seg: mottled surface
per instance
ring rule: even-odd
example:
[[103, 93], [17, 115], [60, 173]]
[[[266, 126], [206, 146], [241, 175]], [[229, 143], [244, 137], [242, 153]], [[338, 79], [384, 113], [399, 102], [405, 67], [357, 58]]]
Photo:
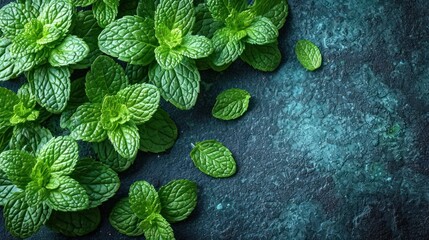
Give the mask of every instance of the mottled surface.
[[[103, 215], [102, 227], [84, 239], [129, 239], [114, 230], [107, 221], [108, 214], [115, 201], [127, 194], [128, 188], [133, 181], [145, 179], [158, 187], [173, 179], [186, 178], [196, 181], [199, 187], [199, 199], [197, 208], [188, 220], [172, 225], [177, 239], [429, 239], [429, 147], [428, 143], [429, 107], [429, 2], [425, 0], [402, 1], [314, 0], [304, 1], [290, 0], [290, 14], [281, 34], [280, 42], [284, 59], [278, 70], [272, 73], [257, 72], [239, 61], [224, 73], [203, 73], [205, 83], [196, 108], [187, 112], [167, 108], [181, 131], [177, 143], [169, 153], [159, 155], [141, 154], [131, 169], [121, 175], [122, 185], [116, 197], [102, 207]], [[226, 179], [213, 179], [197, 171], [189, 157], [192, 143], [213, 138], [223, 142], [234, 154], [239, 168], [236, 176]], [[250, 109], [243, 117], [235, 121], [224, 122], [211, 117], [211, 109], [219, 92], [232, 87], [244, 88], [252, 94]], [[307, 72], [299, 64], [293, 52], [294, 42], [303, 38], [311, 40], [321, 48], [324, 59], [322, 68], [314, 72]], [[65, 239], [46, 228], [31, 239]], [[0, 225], [0, 239], [11, 238]]]

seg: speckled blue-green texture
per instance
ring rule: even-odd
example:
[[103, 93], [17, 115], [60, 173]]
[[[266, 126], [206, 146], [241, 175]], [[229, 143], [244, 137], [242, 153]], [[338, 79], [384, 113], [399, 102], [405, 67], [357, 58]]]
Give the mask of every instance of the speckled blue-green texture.
[[[429, 68], [429, 1], [423, 0], [400, 1], [352, 0], [289, 0], [290, 14], [280, 36], [280, 46], [284, 58], [278, 70], [272, 73], [257, 72], [240, 61], [223, 73], [206, 72], [202, 75], [204, 82], [196, 107], [189, 111], [181, 111], [167, 106], [168, 111], [179, 127], [180, 135], [176, 145], [167, 153], [159, 155], [140, 154], [132, 168], [121, 175], [122, 184], [117, 196], [102, 207], [102, 226], [84, 239], [130, 239], [115, 231], [108, 223], [107, 216], [114, 203], [127, 194], [129, 186], [136, 180], [146, 180], [158, 187], [174, 179], [186, 178], [198, 182], [198, 206], [189, 219], [172, 225], [177, 239], [380, 239], [429, 239]], [[217, 139], [232, 151], [238, 166], [237, 174], [228, 179], [214, 179], [201, 173], [193, 164], [189, 156], [193, 143], [209, 139]], [[232, 87], [248, 90], [252, 96], [249, 110], [242, 118], [232, 121], [221, 121], [211, 117], [211, 109], [219, 92]], [[298, 39], [308, 39], [320, 47], [324, 60], [321, 69], [311, 73], [302, 68], [294, 55], [294, 45]], [[31, 239], [66, 239], [44, 228]], [[12, 238], [0, 225], [0, 239]]]

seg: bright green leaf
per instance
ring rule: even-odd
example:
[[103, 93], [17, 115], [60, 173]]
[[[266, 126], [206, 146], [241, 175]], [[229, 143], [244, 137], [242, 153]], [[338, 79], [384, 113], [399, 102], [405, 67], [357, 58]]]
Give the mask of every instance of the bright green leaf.
[[53, 210], [69, 212], [67, 211], [77, 211], [87, 209], [89, 205], [89, 199], [85, 189], [75, 180], [67, 176], [58, 177], [60, 184], [58, 188], [54, 190], [50, 191], [47, 203]]
[[118, 13], [119, 0], [114, 0], [109, 2], [113, 2], [115, 4], [108, 4], [106, 0], [99, 0], [94, 3], [93, 7], [93, 11], [95, 18], [96, 18], [99, 25], [100, 26], [104, 28], [105, 27], [109, 24], [114, 21]]
[[43, 146], [39, 153], [39, 158], [43, 160], [50, 168], [50, 172], [53, 174], [62, 175], [69, 175], [73, 171], [78, 160], [79, 156], [78, 146], [75, 140], [70, 137], [57, 137], [52, 139]]
[[203, 36], [198, 36], [188, 35], [183, 38], [183, 41], [181, 46], [182, 50], [182, 54], [190, 58], [195, 59], [203, 58], [209, 56], [213, 51], [213, 47], [211, 41], [207, 38]]
[[14, 193], [20, 191], [19, 188], [10, 181], [7, 176], [4, 172], [0, 170], [0, 206], [4, 206], [10, 199], [13, 195]]
[[99, 143], [95, 143], [93, 144], [93, 148], [99, 159], [99, 161], [108, 166], [112, 169], [117, 172], [122, 172], [126, 170], [134, 163], [135, 157], [133, 158], [125, 158], [120, 155], [114, 148], [112, 144], [111, 144], [109, 140], [105, 140], [105, 141]]
[[47, 189], [39, 185], [40, 184], [36, 181], [32, 181], [28, 183], [25, 189], [26, 201], [30, 206], [38, 205], [42, 203], [46, 198], [48, 196], [48, 192]]
[[101, 216], [100, 211], [98, 208], [89, 209], [75, 212], [61, 212], [53, 211], [49, 219], [46, 223], [47, 226], [55, 231], [60, 233], [68, 237], [78, 237], [86, 235], [91, 232], [95, 231], [99, 225], [101, 220]]
[[62, 37], [63, 33], [62, 31], [55, 26], [51, 24], [47, 24], [43, 26], [42, 38], [39, 38], [36, 42], [38, 43], [36, 44], [45, 45], [51, 43], [57, 40]]
[[26, 23], [27, 23], [32, 19], [36, 17], [35, 12], [27, 10], [25, 6], [26, 5], [15, 2], [13, 2], [6, 5], [0, 9], [0, 28], [5, 36], [12, 39], [24, 31], [24, 27]]
[[243, 33], [235, 33], [231, 30], [227, 28], [222, 28], [215, 32], [213, 37], [212, 42], [214, 49], [213, 53], [210, 58], [211, 58], [214, 65], [218, 66], [222, 66], [231, 63], [237, 59], [241, 55], [245, 48], [244, 42], [240, 41]]
[[157, 62], [163, 69], [168, 70], [169, 70], [177, 66], [183, 59], [183, 55], [179, 52], [166, 46], [160, 45], [162, 46], [158, 46], [155, 50], [155, 57]]
[[102, 108], [101, 123], [104, 129], [108, 131], [113, 130], [119, 126], [126, 123], [130, 121], [131, 115], [127, 107], [119, 96], [106, 96], [103, 101]]
[[245, 41], [251, 44], [262, 45], [275, 42], [277, 39], [278, 35], [278, 31], [276, 27], [268, 18], [262, 17], [257, 17], [252, 23], [246, 30], [247, 34], [247, 38], [245, 38]]
[[188, 180], [176, 180], [172, 181], [165, 185], [160, 188], [158, 193], [162, 207], [161, 214], [167, 221], [171, 222], [176, 222], [181, 221], [187, 218], [192, 212], [196, 206], [197, 202], [197, 187], [196, 183]]
[[12, 136], [10, 140], [9, 148], [12, 149], [22, 150], [30, 153], [34, 153], [38, 152], [39, 147], [46, 144], [53, 136], [49, 130], [38, 125], [30, 124], [26, 124], [24, 125], [19, 125], [14, 127]]
[[195, 166], [201, 171], [206, 174], [213, 177], [218, 178], [224, 178], [229, 177], [235, 174], [236, 170], [236, 163], [233, 157], [231, 152], [225, 146], [219, 142], [215, 140], [207, 140], [202, 142], [198, 142], [192, 150], [190, 154]]
[[233, 88], [224, 91], [217, 96], [215, 105], [212, 110], [212, 115], [216, 118], [223, 120], [230, 120], [238, 118], [242, 116], [247, 110], [251, 96], [247, 91], [241, 89]]
[[32, 170], [36, 163], [36, 158], [29, 153], [19, 150], [10, 150], [0, 153], [0, 167], [3, 172], [5, 172], [11, 182], [20, 188], [24, 189], [28, 183], [32, 180], [30, 176]]
[[254, 2], [251, 8], [258, 15], [260, 15], [266, 17], [279, 29], [284, 25], [286, 18], [288, 14], [288, 5], [287, 0], [272, 0], [268, 1], [262, 0], [254, 0]]
[[72, 117], [71, 126], [70, 124], [71, 132], [71, 136], [77, 140], [81, 140], [91, 142], [101, 142], [107, 138], [107, 132], [103, 128], [100, 120], [101, 118], [101, 104], [86, 103], [78, 108]]
[[261, 71], [273, 71], [280, 65], [281, 59], [281, 53], [278, 46], [277, 42], [264, 45], [256, 45], [246, 44], [245, 50], [241, 56], [240, 56], [242, 60], [250, 65], [254, 68]]
[[236, 11], [240, 12], [240, 11], [244, 10], [245, 7], [247, 7], [247, 1], [239, 0], [207, 0], [207, 5], [211, 13], [213, 18], [219, 21], [225, 21], [226, 18], [230, 15], [232, 11]]
[[124, 198], [117, 202], [112, 210], [109, 216], [109, 221], [112, 226], [121, 233], [130, 236], [139, 236], [144, 234], [143, 229], [138, 226], [141, 220], [132, 210], [130, 205], [129, 198]]
[[42, 10], [39, 16], [38, 15], [38, 20], [42, 22], [43, 25], [50, 24], [54, 26], [62, 32], [64, 37], [68, 32], [72, 22], [73, 10], [73, 5], [65, 1], [59, 1], [53, 1], [45, 5]]
[[49, 62], [52, 66], [56, 67], [69, 65], [74, 64], [79, 62], [85, 58], [89, 52], [89, 48], [87, 44], [80, 38], [72, 35], [69, 35], [64, 39], [62, 43], [52, 50], [51, 50], [49, 58]]
[[295, 52], [299, 61], [302, 65], [305, 68], [310, 71], [313, 71], [317, 69], [321, 66], [322, 60], [322, 56], [320, 51], [318, 47], [311, 42], [307, 40], [299, 40], [296, 45], [295, 48]]
[[123, 124], [112, 130], [108, 131], [108, 136], [110, 141], [116, 150], [122, 157], [127, 158], [134, 158], [137, 153], [139, 145], [139, 138], [138, 129], [136, 125], [132, 123], [128, 122], [128, 123]]
[[155, 14], [155, 28], [161, 25], [164, 25], [170, 29], [174, 29], [177, 28], [181, 30], [183, 35], [185, 35], [191, 31], [195, 20], [194, 13], [193, 0], [183, 0], [179, 1], [175, 0], [162, 0], [157, 6]]
[[149, 240], [161, 240], [159, 239], [174, 240], [174, 235], [173, 230], [168, 222], [159, 214], [153, 214], [153, 215], [150, 220], [147, 220], [147, 219], [142, 222], [141, 226], [144, 230], [144, 234], [146, 239]]
[[161, 204], [159, 199], [158, 194], [153, 186], [149, 183], [145, 181], [138, 181], [133, 183], [130, 187], [129, 194], [129, 198], [130, 206], [132, 210], [140, 219], [144, 219], [154, 213], [160, 213], [161, 209]]

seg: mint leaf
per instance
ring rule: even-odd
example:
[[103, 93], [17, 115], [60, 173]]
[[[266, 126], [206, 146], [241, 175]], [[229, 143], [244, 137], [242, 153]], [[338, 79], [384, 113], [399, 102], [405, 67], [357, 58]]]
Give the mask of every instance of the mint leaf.
[[182, 179], [184, 180], [177, 180], [169, 182], [167, 185], [161, 187], [158, 193], [162, 207], [161, 214], [167, 221], [171, 222], [176, 222], [181, 221], [187, 218], [192, 212], [196, 206], [197, 202], [197, 187], [196, 183], [188, 180]]
[[[118, 17], [122, 17], [128, 15], [137, 15], [136, 9], [138, 8], [139, 0], [131, 0], [124, 2], [125, 1], [120, 2], [118, 10]], [[152, 3], [154, 1], [148, 1], [148, 3]]]
[[158, 153], [163, 152], [172, 147], [177, 139], [178, 134], [178, 130], [176, 125], [170, 117], [167, 112], [159, 108], [155, 113], [150, 120], [139, 127], [140, 145], [139, 149], [146, 152]]
[[49, 111], [53, 113], [57, 113], [61, 112], [65, 109], [70, 93], [70, 70], [66, 67], [62, 67], [56, 68], [48, 65], [44, 65], [32, 71], [29, 75], [29, 80], [32, 92], [35, 92], [35, 96], [39, 104], [44, 107]]
[[157, 44], [157, 38], [156, 40], [153, 20], [143, 18], [136, 16], [126, 16], [109, 24], [101, 33], [99, 37], [99, 44], [100, 50], [107, 54], [118, 58], [123, 61], [138, 65], [149, 65], [154, 59], [154, 54], [153, 52]]
[[148, 76], [147, 78], [148, 72], [148, 68], [146, 67], [136, 65], [128, 64], [127, 65], [125, 69], [125, 72], [129, 80], [129, 83], [132, 84], [147, 82], [148, 80]]
[[74, 114], [73, 114], [71, 123], [70, 128], [71, 128], [71, 132], [70, 136], [77, 140], [81, 140], [89, 142], [101, 142], [107, 138], [107, 133], [102, 126], [100, 119], [101, 111], [101, 104], [86, 103], [78, 108]]
[[158, 46], [155, 50], [155, 57], [158, 64], [164, 69], [169, 70], [177, 66], [183, 59], [183, 55], [179, 52], [167, 46], [161, 45], [162, 46]]
[[15, 193], [21, 190], [9, 180], [7, 176], [4, 172], [0, 170], [0, 206], [4, 206], [10, 199], [13, 195]]
[[109, 221], [112, 226], [121, 233], [130, 236], [139, 236], [144, 234], [143, 229], [138, 226], [141, 220], [133, 211], [130, 205], [129, 198], [124, 198], [118, 201], [112, 210], [109, 216]]
[[277, 39], [278, 35], [278, 31], [276, 27], [268, 18], [262, 17], [257, 17], [247, 29], [246, 27], [247, 38], [245, 38], [245, 41], [251, 44], [261, 45], [275, 42]]
[[50, 24], [54, 26], [62, 32], [64, 37], [66, 35], [70, 27], [72, 22], [73, 10], [73, 5], [65, 1], [52, 1], [45, 5], [42, 10], [38, 18], [38, 19], [43, 25]]
[[161, 25], [164, 25], [170, 29], [181, 29], [183, 36], [189, 33], [192, 28], [195, 21], [194, 13], [193, 0], [183, 0], [179, 1], [175, 0], [162, 0], [159, 4], [156, 9], [155, 16], [155, 26], [157, 27]]
[[117, 172], [122, 172], [128, 169], [134, 162], [135, 158], [125, 158], [120, 155], [114, 148], [110, 141], [106, 140], [104, 141], [99, 143], [95, 143], [93, 144], [93, 148], [99, 159], [99, 161], [106, 165], [112, 169]]
[[222, 66], [231, 63], [237, 59], [241, 55], [245, 48], [244, 42], [240, 41], [242, 37], [243, 33], [236, 33], [228, 28], [222, 28], [215, 32], [213, 37], [212, 42], [214, 49], [213, 53], [210, 58], [215, 66]]
[[104, 129], [108, 131], [113, 130], [120, 125], [124, 124], [130, 121], [131, 115], [128, 109], [120, 97], [116, 96], [106, 96], [103, 101], [102, 108], [101, 123]]
[[20, 238], [26, 238], [37, 232], [41, 227], [48, 219], [51, 213], [50, 208], [44, 204], [33, 206], [28, 205], [25, 199], [25, 193], [15, 193], [13, 197], [7, 203], [4, 208], [4, 212], [5, 226], [8, 231], [14, 236]]
[[86, 79], [85, 90], [87, 95], [91, 102], [95, 103], [97, 102], [102, 103], [105, 96], [108, 95], [114, 95], [120, 90], [124, 88], [128, 85], [128, 80], [124, 71], [121, 66], [109, 57], [105, 56], [99, 56], [93, 63], [91, 67], [91, 71], [86, 75]]
[[49, 130], [38, 125], [28, 124], [22, 124], [14, 127], [12, 136], [10, 139], [9, 148], [12, 149], [22, 150], [30, 153], [34, 153], [38, 152], [39, 147], [46, 144], [53, 136]]
[[43, 160], [50, 168], [50, 172], [53, 174], [62, 175], [69, 175], [74, 169], [79, 157], [79, 153], [78, 146], [76, 141], [69, 137], [57, 137], [52, 139], [44, 145], [40, 151], [39, 155], [39, 159]]
[[24, 26], [33, 18], [37, 17], [35, 12], [27, 10], [25, 6], [26, 5], [15, 2], [6, 5], [0, 9], [0, 28], [3, 34], [10, 39], [12, 39], [24, 31]]
[[102, 30], [102, 28], [98, 25], [97, 21], [94, 16], [92, 11], [81, 11], [77, 13], [77, 14], [74, 20], [75, 22], [74, 29], [70, 32], [74, 35], [84, 40], [84, 42], [88, 45], [89, 51], [86, 57], [82, 60], [72, 66], [72, 68], [77, 69], [84, 69], [90, 66], [95, 59], [101, 54], [101, 52], [98, 47], [98, 37]]
[[11, 56], [10, 49], [11, 41], [5, 38], [0, 38], [0, 81], [4, 81], [9, 80], [16, 77], [21, 71], [23, 71], [17, 62], [15, 58]]
[[95, 161], [91, 159], [82, 159], [78, 161], [78, 162], [74, 171], [71, 176], [73, 178], [85, 189], [88, 195], [89, 199], [89, 208], [97, 207], [110, 198], [116, 193], [120, 185], [120, 181], [117, 173], [108, 167], [99, 162]]
[[70, 211], [77, 211], [86, 209], [89, 205], [89, 199], [87, 194], [84, 188], [75, 180], [67, 176], [58, 176], [59, 185], [57, 189], [51, 190], [49, 196], [47, 200], [47, 204], [54, 210], [67, 212]]
[[1, 127], [10, 126], [11, 126], [10, 119], [13, 117], [14, 113], [14, 106], [20, 102], [20, 100], [17, 95], [17, 94], [10, 90], [6, 88], [0, 87], [0, 121]]
[[48, 194], [48, 192], [46, 188], [40, 186], [38, 181], [37, 180], [39, 179], [35, 180], [34, 180], [28, 183], [24, 191], [25, 193], [26, 198], [26, 202], [30, 205], [37, 205], [42, 203], [46, 198]]
[[213, 51], [213, 47], [210, 40], [207, 38], [203, 36], [198, 36], [188, 35], [183, 38], [183, 41], [181, 46], [182, 50], [182, 54], [190, 58], [195, 59], [203, 58], [209, 56]]
[[129, 122], [118, 126], [112, 130], [108, 131], [108, 136], [110, 141], [116, 150], [122, 157], [127, 158], [134, 158], [137, 153], [139, 145], [139, 141], [138, 128], [134, 123]]
[[30, 176], [32, 170], [36, 163], [36, 158], [29, 153], [19, 150], [9, 150], [1, 153], [0, 156], [0, 162], [1, 170], [6, 173], [7, 176], [10, 181], [21, 189], [25, 189], [26, 185], [32, 180]]
[[69, 65], [74, 64], [79, 62], [85, 58], [89, 52], [89, 48], [87, 44], [80, 38], [72, 35], [69, 35], [64, 39], [62, 43], [52, 50], [51, 50], [49, 58], [49, 62], [52, 66], [56, 67]]
[[83, 7], [88, 6], [92, 4], [98, 0], [72, 0], [70, 1], [74, 4], [72, 5], [79, 6]]
[[159, 214], [154, 213], [150, 218], [150, 220], [144, 220], [141, 225], [144, 231], [144, 235], [147, 240], [151, 240], [166, 239], [174, 240], [174, 235], [173, 230], [168, 222]]
[[207, 5], [214, 19], [220, 21], [225, 21], [225, 20], [231, 13], [234, 10], [239, 12], [243, 10], [247, 5], [247, 1], [237, 0], [207, 0]]
[[149, 74], [150, 82], [158, 88], [163, 98], [171, 103], [178, 108], [183, 110], [187, 110], [191, 108], [195, 105], [200, 89], [200, 75], [193, 61], [186, 59], [171, 70], [164, 70], [161, 66], [157, 65], [154, 66], [150, 69]]
[[260, 15], [266, 17], [279, 29], [284, 25], [286, 18], [288, 14], [288, 5], [286, 0], [273, 0], [269, 1], [259, 0], [254, 0], [254, 2], [252, 6], [251, 5], [251, 10], [255, 12], [257, 14], [255, 15]]
[[200, 35], [205, 36], [209, 38], [212, 38], [215, 31], [216, 31], [224, 26], [224, 23], [220, 21], [213, 19], [211, 14], [208, 8], [206, 3], [201, 3], [196, 6], [195, 10], [195, 14], [196, 20], [193, 29], [193, 33], [197, 35]]
[[132, 210], [140, 219], [144, 219], [148, 217], [154, 213], [160, 213], [161, 209], [161, 206], [158, 194], [155, 189], [152, 185], [145, 181], [138, 181], [133, 183], [130, 187], [129, 194], [129, 198], [130, 206]]
[[277, 41], [276, 43], [272, 43], [264, 45], [256, 45], [246, 44], [245, 50], [241, 56], [240, 56], [242, 60], [250, 65], [254, 68], [261, 71], [273, 71], [280, 65], [281, 59], [281, 53], [278, 47]]
[[60, 127], [64, 129], [66, 128], [70, 128], [71, 127], [72, 117], [77, 108], [85, 103], [89, 101], [86, 95], [85, 90], [85, 78], [83, 77], [75, 80], [71, 82], [71, 89], [70, 98], [64, 111], [62, 112], [60, 120]]
[[241, 89], [233, 88], [224, 91], [217, 96], [215, 105], [212, 110], [212, 115], [216, 118], [223, 120], [230, 120], [238, 118], [242, 116], [247, 110], [250, 98], [251, 98], [250, 94], [246, 91]]
[[99, 0], [94, 3], [93, 8], [94, 15], [99, 25], [100, 26], [104, 28], [105, 27], [110, 23], [114, 21], [118, 13], [119, 0], [112, 0], [108, 1], [104, 0]]
[[131, 115], [131, 120], [136, 124], [141, 124], [148, 121], [156, 111], [158, 108], [160, 100], [160, 94], [157, 88], [150, 84], [135, 84], [119, 91], [117, 94], [122, 100], [125, 104], [128, 110]]
[[46, 223], [47, 226], [55, 231], [60, 233], [68, 237], [76, 237], [83, 236], [87, 234], [96, 230], [99, 225], [101, 220], [101, 216], [100, 211], [98, 208], [89, 209], [75, 212], [61, 212], [53, 211], [49, 219]]
[[229, 177], [235, 174], [236, 170], [236, 164], [231, 152], [221, 143], [215, 140], [207, 140], [202, 142], [198, 142], [192, 150], [190, 154], [192, 161], [193, 159], [194, 164], [199, 170], [208, 175], [217, 178], [222, 178]]
[[51, 24], [47, 24], [43, 26], [42, 37], [38, 39], [37, 39], [36, 43], [41, 45], [45, 45], [53, 42], [57, 40], [62, 37], [63, 33], [62, 31], [55, 26]]
[[303, 67], [310, 71], [313, 71], [317, 69], [321, 66], [322, 60], [322, 56], [318, 47], [311, 42], [307, 40], [299, 40], [296, 45], [295, 48], [295, 52], [299, 61]]

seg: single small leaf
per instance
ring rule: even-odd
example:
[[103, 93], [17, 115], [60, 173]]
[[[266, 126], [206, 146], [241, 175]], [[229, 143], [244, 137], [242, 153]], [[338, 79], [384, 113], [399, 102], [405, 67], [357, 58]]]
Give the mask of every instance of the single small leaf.
[[121, 233], [130, 236], [140, 236], [144, 234], [143, 229], [138, 226], [141, 220], [132, 210], [130, 205], [129, 198], [124, 198], [118, 201], [112, 210], [109, 216], [109, 221], [112, 226]]
[[67, 176], [59, 176], [58, 179], [60, 183], [58, 188], [51, 191], [47, 200], [47, 204], [54, 210], [67, 212], [70, 211], [77, 211], [87, 209], [89, 205], [89, 199], [85, 189], [75, 180]]
[[29, 11], [25, 6], [25, 5], [17, 2], [13, 2], [3, 6], [0, 10], [0, 28], [3, 34], [9, 38], [12, 39], [24, 31], [24, 26], [33, 18], [37, 17], [34, 11]]
[[6, 205], [6, 204], [16, 192], [20, 191], [20, 189], [9, 180], [7, 176], [4, 172], [0, 170], [0, 206], [2, 206]]
[[211, 41], [207, 38], [203, 36], [198, 36], [188, 35], [183, 38], [183, 41], [181, 47], [183, 49], [182, 54], [188, 57], [193, 59], [197, 59], [207, 57], [214, 51]]
[[94, 3], [93, 8], [94, 15], [100, 27], [104, 28], [105, 27], [109, 24], [114, 21], [118, 13], [119, 1], [120, 0], [116, 0], [110, 1], [114, 3], [115, 4], [108, 4], [106, 0], [99, 0]]
[[31, 153], [36, 153], [42, 145], [45, 145], [53, 136], [49, 130], [38, 125], [30, 124], [26, 124], [24, 125], [19, 125], [14, 127], [12, 136], [10, 140], [9, 147], [10, 149], [14, 149], [21, 150]]
[[207, 140], [202, 142], [198, 142], [192, 150], [190, 154], [195, 166], [201, 171], [206, 174], [215, 178], [224, 178], [229, 177], [235, 174], [236, 170], [236, 163], [233, 157], [231, 152], [221, 143], [215, 140]]
[[322, 56], [318, 47], [311, 42], [307, 40], [299, 40], [296, 45], [295, 48], [295, 52], [299, 61], [302, 65], [305, 68], [310, 71], [313, 71], [317, 69], [321, 66], [322, 60]]
[[155, 50], [155, 57], [157, 62], [163, 69], [168, 70], [169, 70], [177, 66], [183, 59], [183, 55], [179, 52], [173, 49], [170, 49], [170, 47], [161, 45], [162, 46], [158, 46]]
[[263, 17], [257, 17], [247, 29], [246, 27], [247, 38], [245, 38], [245, 41], [251, 44], [262, 45], [275, 42], [277, 40], [278, 34], [278, 30], [276, 26], [267, 18]]
[[215, 105], [212, 110], [212, 115], [216, 118], [223, 120], [230, 120], [235, 119], [240, 117], [247, 111], [250, 98], [251, 98], [250, 94], [246, 91], [241, 89], [233, 88], [224, 91], [217, 96]]
[[29, 74], [29, 80], [32, 91], [35, 92], [35, 96], [39, 104], [44, 107], [49, 111], [53, 113], [57, 113], [62, 112], [65, 108], [70, 95], [70, 70], [66, 67], [60, 67], [58, 68], [47, 65], [44, 65], [39, 67], [33, 71]]
[[38, 19], [43, 25], [50, 24], [54, 26], [62, 32], [64, 37], [68, 32], [72, 22], [73, 10], [73, 5], [66, 1], [51, 1], [44, 6], [39, 16], [38, 15]]
[[154, 50], [157, 44], [157, 38], [156, 40], [153, 20], [136, 16], [126, 16], [109, 24], [101, 33], [99, 37], [99, 46], [100, 50], [107, 54], [129, 63], [137, 65], [149, 65], [154, 59]]
[[181, 30], [183, 35], [189, 33], [192, 28], [195, 21], [194, 13], [193, 0], [183, 0], [179, 1], [173, 0], [163, 0], [156, 6], [155, 19], [155, 26], [156, 28], [161, 25], [164, 25], [170, 29], [174, 29], [177, 28]]
[[159, 108], [152, 117], [149, 121], [139, 126], [140, 144], [139, 149], [146, 152], [159, 153], [165, 151], [173, 146], [177, 138], [178, 134], [178, 130], [176, 125], [170, 117], [167, 112]]
[[90, 209], [74, 212], [61, 212], [53, 211], [49, 219], [46, 223], [47, 226], [55, 231], [60, 233], [68, 237], [78, 237], [86, 235], [96, 230], [99, 225], [101, 220], [101, 216], [99, 208], [92, 208]]
[[12, 91], [6, 88], [0, 87], [0, 119], [1, 127], [7, 126], [11, 126], [10, 119], [14, 114], [14, 106], [20, 102], [20, 100], [15, 92]]
[[141, 226], [144, 230], [144, 234], [146, 239], [149, 240], [158, 240], [163, 239], [174, 240], [174, 234], [173, 230], [167, 220], [163, 218], [160, 214], [153, 214], [153, 215], [149, 221], [148, 220], [144, 220], [141, 225]]
[[196, 183], [189, 180], [181, 179], [183, 180], [175, 180], [170, 182], [166, 185], [160, 188], [158, 193], [162, 207], [161, 214], [165, 219], [171, 223], [181, 221], [187, 218], [192, 212], [196, 206], [197, 202], [197, 187]]
[[148, 71], [149, 71], [148, 67], [135, 65], [129, 64], [128, 63], [125, 69], [125, 72], [129, 80], [129, 83], [132, 84], [147, 82], [148, 80]]
[[125, 104], [129, 111], [131, 115], [131, 120], [137, 124], [141, 124], [148, 121], [156, 111], [158, 108], [160, 100], [160, 94], [158, 90], [154, 85], [148, 84], [142, 83], [144, 84], [138, 84], [132, 85], [124, 89], [120, 90], [117, 94], [122, 100]]
[[6, 173], [10, 181], [21, 189], [25, 189], [26, 185], [32, 180], [30, 176], [32, 170], [36, 163], [36, 158], [29, 153], [19, 150], [10, 150], [0, 153], [0, 162], [1, 170]]
[[108, 136], [110, 141], [116, 150], [122, 157], [127, 158], [134, 158], [137, 153], [139, 145], [139, 140], [138, 127], [133, 123], [129, 122], [118, 126], [112, 130], [108, 131]]
[[125, 158], [120, 155], [114, 148], [112, 144], [111, 144], [109, 140], [105, 140], [105, 141], [99, 143], [95, 143], [93, 144], [93, 148], [99, 159], [99, 161], [106, 165], [112, 169], [117, 172], [122, 172], [126, 170], [134, 163], [136, 157], [132, 158]]
[[246, 44], [245, 50], [241, 56], [240, 56], [242, 60], [250, 65], [254, 68], [261, 71], [273, 71], [280, 65], [281, 59], [281, 53], [278, 47], [277, 41], [276, 43], [272, 43], [264, 45], [256, 45]]
[[242, 54], [245, 48], [245, 44], [241, 40], [243, 33], [235, 33], [231, 30], [227, 28], [222, 28], [215, 32], [213, 37], [212, 42], [214, 49], [213, 53], [210, 57], [212, 61], [215, 66], [223, 66], [233, 62]]
[[120, 181], [117, 173], [108, 167], [101, 163], [90, 159], [82, 159], [78, 161], [78, 162], [74, 171], [71, 176], [73, 178], [85, 189], [88, 195], [89, 199], [89, 208], [97, 207], [110, 198], [116, 193], [120, 185]]
[[77, 140], [81, 140], [91, 142], [99, 142], [104, 141], [107, 137], [107, 133], [102, 126], [100, 119], [101, 119], [101, 104], [86, 103], [78, 108], [74, 114], [73, 113], [71, 124], [70, 123], [71, 132], [70, 136]]
[[154, 213], [160, 213], [161, 209], [161, 204], [159, 199], [158, 194], [153, 186], [149, 183], [145, 181], [138, 181], [133, 183], [130, 187], [129, 194], [129, 198], [130, 206], [132, 210], [140, 219], [144, 219]]
[[157, 64], [150, 69], [149, 74], [150, 82], [158, 87], [162, 97], [167, 101], [171, 102], [176, 107], [183, 110], [187, 110], [191, 108], [195, 105], [200, 89], [200, 74], [193, 61], [189, 60], [185, 60], [171, 70], [166, 70]]
[[79, 153], [78, 146], [75, 140], [70, 137], [64, 137], [60, 137], [52, 138], [49, 142], [44, 145], [40, 151], [39, 155], [39, 159], [43, 160], [50, 168], [50, 172], [53, 174], [62, 175], [69, 175], [74, 169], [79, 157]]
[[91, 71], [86, 75], [86, 79], [85, 90], [87, 95], [91, 102], [95, 103], [97, 102], [102, 103], [105, 96], [108, 95], [114, 95], [120, 90], [124, 88], [128, 85], [128, 80], [124, 71], [122, 67], [118, 64], [111, 58], [106, 56], [99, 56], [93, 63], [91, 67]]
[[64, 39], [62, 43], [52, 50], [51, 50], [49, 58], [49, 62], [52, 66], [57, 67], [69, 65], [74, 64], [79, 62], [85, 58], [89, 52], [89, 48], [87, 44], [81, 38], [71, 35], [69, 35]]
[[14, 236], [20, 238], [28, 238], [39, 230], [44, 223], [48, 220], [51, 213], [51, 209], [43, 203], [35, 206], [30, 206], [25, 200], [25, 195], [22, 191], [21, 193], [15, 193], [13, 197], [8, 201], [4, 208], [4, 212], [5, 226], [8, 231]]

